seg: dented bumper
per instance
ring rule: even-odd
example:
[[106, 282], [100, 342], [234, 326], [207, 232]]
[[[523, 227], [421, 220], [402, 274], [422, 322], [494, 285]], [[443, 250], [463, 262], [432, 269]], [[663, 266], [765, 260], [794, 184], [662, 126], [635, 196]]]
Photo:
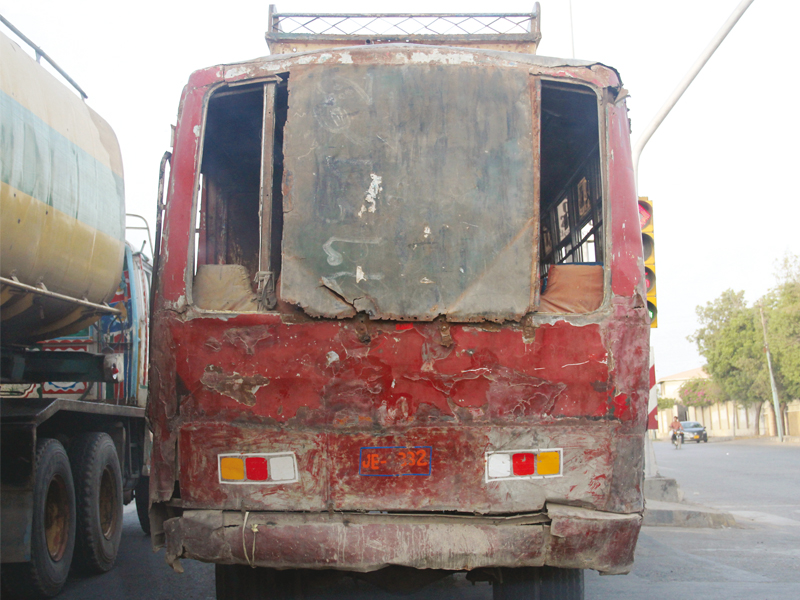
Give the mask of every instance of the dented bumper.
[[332, 569], [367, 572], [394, 565], [425, 569], [464, 570], [494, 567], [543, 566], [592, 569], [611, 574], [627, 573], [632, 565], [635, 545], [641, 525], [641, 514], [615, 514], [568, 506], [548, 504], [544, 512], [510, 517], [493, 517], [409, 514], [287, 513], [187, 510], [179, 517], [164, 522], [167, 538], [167, 562], [180, 570], [178, 559], [187, 558], [224, 564], [240, 564], [276, 568]]

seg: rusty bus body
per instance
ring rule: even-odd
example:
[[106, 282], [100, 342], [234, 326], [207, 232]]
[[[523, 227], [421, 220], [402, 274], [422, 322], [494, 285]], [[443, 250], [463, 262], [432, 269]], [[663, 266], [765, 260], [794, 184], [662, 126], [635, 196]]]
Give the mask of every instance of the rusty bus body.
[[627, 573], [641, 524], [643, 447], [648, 389], [649, 324], [644, 301], [642, 250], [633, 180], [625, 92], [616, 71], [599, 63], [472, 48], [397, 43], [299, 52], [195, 71], [181, 97], [167, 196], [154, 315], [149, 416], [154, 435], [151, 475], [151, 517], [155, 546], [167, 545], [167, 561], [177, 567], [182, 556], [227, 565], [376, 573], [387, 566], [491, 574], [495, 568], [549, 567]]

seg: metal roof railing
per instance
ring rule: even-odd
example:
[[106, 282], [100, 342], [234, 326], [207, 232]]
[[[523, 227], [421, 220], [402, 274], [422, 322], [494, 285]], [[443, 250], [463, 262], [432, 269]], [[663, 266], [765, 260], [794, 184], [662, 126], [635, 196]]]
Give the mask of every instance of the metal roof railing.
[[270, 5], [268, 30], [266, 35], [271, 51], [279, 53], [301, 49], [318, 48], [334, 46], [400, 42], [491, 47], [522, 44], [534, 50], [540, 39], [540, 7], [537, 1], [531, 13], [328, 13], [278, 13], [274, 5]]
[[22, 40], [34, 50], [37, 62], [40, 62], [40, 58], [44, 58], [57, 72], [77, 90], [83, 99], [89, 98], [84, 91], [53, 59], [38, 46], [28, 38], [18, 29], [0, 14], [0, 21]]
[[418, 35], [485, 35], [526, 34], [530, 33], [531, 13], [487, 14], [343, 14], [274, 14], [271, 32], [323, 35], [411, 36]]

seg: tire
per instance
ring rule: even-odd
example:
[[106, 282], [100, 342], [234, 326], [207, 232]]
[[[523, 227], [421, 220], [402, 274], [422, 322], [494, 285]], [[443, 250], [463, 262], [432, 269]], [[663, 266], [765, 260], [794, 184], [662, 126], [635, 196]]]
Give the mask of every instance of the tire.
[[74, 444], [72, 465], [76, 491], [77, 511], [77, 532], [75, 548], [75, 563], [77, 568], [86, 573], [101, 573], [109, 571], [113, 567], [118, 551], [122, 534], [123, 504], [121, 471], [115, 445], [108, 433], [94, 432], [82, 435]]
[[134, 495], [138, 519], [143, 532], [147, 535], [151, 533], [149, 514], [149, 477], [141, 476], [135, 488]]
[[216, 564], [215, 569], [215, 576], [216, 596], [217, 600], [291, 600], [304, 597], [302, 579], [298, 577], [299, 571], [286, 570], [282, 571], [262, 567], [252, 568], [246, 565], [228, 565]]
[[59, 593], [67, 579], [72, 561], [76, 534], [76, 506], [73, 479], [69, 458], [62, 444], [54, 439], [42, 438], [37, 443], [34, 467], [34, 489], [30, 547], [31, 555], [30, 562], [3, 565], [3, 589], [20, 598], [50, 598]]
[[505, 568], [500, 570], [501, 580], [493, 582], [493, 600], [584, 600], [584, 575], [582, 569], [570, 569], [545, 566], [543, 567]]

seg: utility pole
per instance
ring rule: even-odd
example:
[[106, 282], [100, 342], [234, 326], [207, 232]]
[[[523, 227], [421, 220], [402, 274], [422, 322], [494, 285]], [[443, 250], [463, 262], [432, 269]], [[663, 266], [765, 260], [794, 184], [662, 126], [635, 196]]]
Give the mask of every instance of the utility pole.
[[638, 165], [640, 156], [645, 146], [649, 140], [716, 50], [754, 0], [742, 0], [734, 11], [695, 62], [689, 71], [670, 96], [637, 141], [633, 149], [633, 162], [635, 186], [638, 196]]
[[572, 0], [569, 0], [569, 5], [570, 27], [570, 33], [572, 58], [575, 59], [574, 35], [573, 15], [572, 10]]
[[768, 366], [772, 394], [776, 420], [777, 433], [780, 442], [783, 442], [783, 428], [782, 415], [775, 381], [771, 362], [771, 358], [768, 343], [765, 319], [761, 302], [759, 302], [759, 306], [764, 342], [764, 346], [766, 354]]
[[[754, 0], [742, 0], [734, 11], [711, 41], [683, 79], [664, 104], [640, 137], [633, 148], [632, 153], [635, 186], [637, 198], [639, 194], [638, 181], [638, 169], [639, 159], [644, 147], [703, 67]], [[646, 435], [645, 444], [645, 462], [646, 484], [648, 479], [657, 480], [659, 475], [651, 440]], [[572, 35], [572, 5], [570, 0], [570, 26]], [[677, 491], [677, 484], [676, 480], [671, 480], [675, 485]], [[572, 41], [574, 58], [574, 38]], [[664, 498], [651, 498], [659, 501]], [[651, 361], [653, 355], [651, 346]]]

